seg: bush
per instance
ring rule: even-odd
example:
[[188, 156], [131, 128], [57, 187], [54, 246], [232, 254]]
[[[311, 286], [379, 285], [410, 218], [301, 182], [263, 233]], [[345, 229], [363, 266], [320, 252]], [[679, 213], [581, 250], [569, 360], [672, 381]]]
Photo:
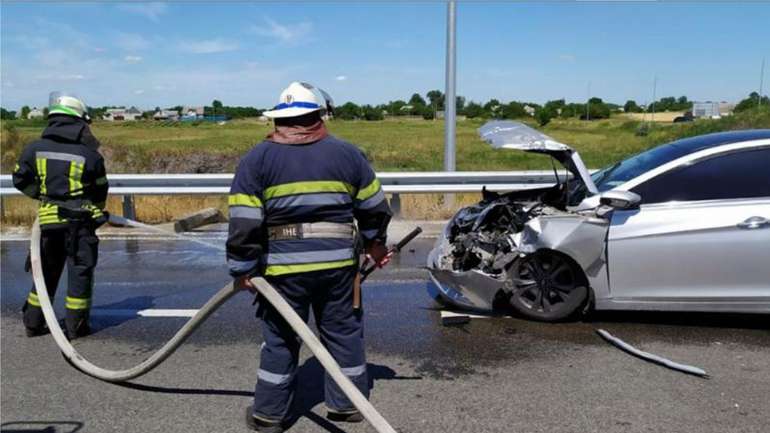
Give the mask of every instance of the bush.
[[547, 125], [555, 115], [555, 112], [549, 109], [543, 108], [539, 108], [535, 113], [534, 117], [538, 122], [539, 126], [543, 127]]
[[381, 109], [368, 105], [362, 107], [364, 119], [368, 121], [379, 121], [385, 119]]

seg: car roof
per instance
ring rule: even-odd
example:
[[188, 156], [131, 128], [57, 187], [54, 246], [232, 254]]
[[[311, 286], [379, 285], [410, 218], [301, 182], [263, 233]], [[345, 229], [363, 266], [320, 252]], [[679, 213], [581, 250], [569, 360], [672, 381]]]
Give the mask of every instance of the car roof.
[[723, 132], [708, 134], [679, 140], [663, 145], [673, 147], [677, 149], [677, 153], [682, 156], [702, 150], [724, 145], [763, 139], [770, 139], [770, 129], [756, 129], [754, 130], [744, 130]]

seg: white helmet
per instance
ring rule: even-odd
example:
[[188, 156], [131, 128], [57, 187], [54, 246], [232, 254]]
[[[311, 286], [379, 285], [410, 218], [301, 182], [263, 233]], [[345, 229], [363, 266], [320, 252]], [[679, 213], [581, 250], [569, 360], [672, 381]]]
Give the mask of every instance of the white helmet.
[[264, 112], [263, 115], [270, 118], [286, 118], [299, 116], [316, 111], [321, 111], [322, 114], [333, 109], [333, 102], [327, 93], [320, 89], [310, 84], [302, 82], [293, 82], [280, 94], [279, 103], [272, 110]]
[[58, 91], [50, 93], [49, 98], [49, 115], [60, 114], [81, 118], [89, 122], [91, 119], [87, 111], [87, 107], [77, 96]]

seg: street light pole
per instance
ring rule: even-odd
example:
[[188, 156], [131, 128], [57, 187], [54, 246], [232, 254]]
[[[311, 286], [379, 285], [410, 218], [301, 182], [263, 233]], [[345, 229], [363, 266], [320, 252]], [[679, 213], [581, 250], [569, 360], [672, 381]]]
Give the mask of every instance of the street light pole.
[[446, 49], [445, 104], [445, 138], [444, 171], [455, 171], [456, 167], [456, 2], [452, 0], [447, 3], [447, 34]]
[[762, 87], [764, 86], [765, 82], [765, 59], [763, 56], [762, 61], [762, 68], [759, 73], [759, 97], [757, 97], [757, 107], [758, 107], [763, 104], [762, 103]]

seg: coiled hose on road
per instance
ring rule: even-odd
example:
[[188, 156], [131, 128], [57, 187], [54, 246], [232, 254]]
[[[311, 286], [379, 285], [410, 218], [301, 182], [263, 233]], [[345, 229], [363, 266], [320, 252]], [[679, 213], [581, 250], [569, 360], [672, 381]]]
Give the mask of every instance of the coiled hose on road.
[[[110, 370], [97, 366], [80, 355], [65, 336], [59, 324], [50, 300], [43, 273], [40, 254], [41, 232], [39, 223], [37, 219], [32, 227], [30, 246], [32, 273], [38, 297], [46, 322], [55, 341], [65, 358], [81, 372], [107, 382], [123, 382], [142, 376], [159, 365], [166, 359], [217, 309], [239, 291], [231, 282], [221, 288], [168, 342], [147, 359], [134, 367], [122, 370]], [[279, 312], [310, 349], [332, 378], [360, 412], [379, 433], [395, 433], [395, 431], [343, 373], [337, 363], [306, 324], [276, 290], [264, 278], [251, 279], [259, 293]], [[110, 216], [111, 221], [121, 225], [142, 225], [120, 217]]]

